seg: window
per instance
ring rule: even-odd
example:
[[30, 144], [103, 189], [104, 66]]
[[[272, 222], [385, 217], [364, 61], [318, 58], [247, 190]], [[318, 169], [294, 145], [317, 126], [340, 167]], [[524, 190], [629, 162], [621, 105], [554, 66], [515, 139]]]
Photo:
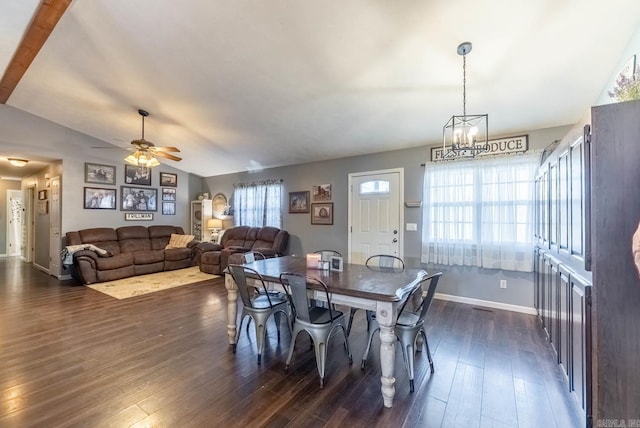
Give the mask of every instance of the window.
[[461, 265], [510, 270], [531, 271], [533, 266], [533, 229], [535, 209], [534, 194], [534, 182], [539, 156], [534, 154], [466, 161], [432, 163], [425, 169], [423, 216], [422, 262], [446, 265]]
[[372, 180], [370, 181], [364, 182], [360, 184], [360, 189], [359, 193], [362, 195], [367, 194], [388, 194], [390, 191], [390, 182], [387, 180]]
[[234, 221], [235, 225], [243, 225], [257, 227], [270, 226], [280, 228], [282, 227], [281, 205], [281, 189], [282, 185], [280, 180], [270, 180], [258, 182], [238, 184], [234, 185]]

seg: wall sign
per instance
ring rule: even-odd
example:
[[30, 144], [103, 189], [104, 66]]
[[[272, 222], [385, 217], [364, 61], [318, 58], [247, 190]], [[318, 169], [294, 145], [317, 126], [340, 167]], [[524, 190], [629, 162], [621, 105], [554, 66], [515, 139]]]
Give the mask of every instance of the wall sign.
[[[477, 157], [518, 153], [525, 153], [528, 149], [528, 135], [523, 135], [499, 139], [489, 140], [489, 151], [478, 155]], [[443, 161], [443, 148], [440, 146], [431, 148], [431, 162]], [[449, 160], [473, 158], [470, 153], [461, 152], [447, 161]]]
[[125, 213], [125, 220], [130, 221], [149, 221], [153, 220], [153, 213]]

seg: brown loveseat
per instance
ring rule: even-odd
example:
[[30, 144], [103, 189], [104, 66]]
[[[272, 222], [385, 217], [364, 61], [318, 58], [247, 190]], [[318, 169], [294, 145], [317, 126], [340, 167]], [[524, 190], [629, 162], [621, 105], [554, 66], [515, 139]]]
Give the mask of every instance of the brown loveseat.
[[67, 246], [75, 246], [83, 244], [92, 244], [95, 250], [83, 249], [73, 252], [73, 275], [84, 284], [89, 284], [120, 279], [137, 275], [184, 268], [198, 264], [199, 252], [195, 251], [198, 241], [192, 240], [183, 248], [177, 248], [165, 249], [170, 240], [172, 234], [185, 235], [182, 227], [157, 225], [148, 227], [140, 226], [126, 226], [115, 229], [111, 228], [93, 228], [70, 232], [66, 232]]
[[240, 263], [242, 254], [249, 251], [258, 251], [268, 258], [281, 256], [286, 252], [289, 236], [289, 232], [273, 227], [260, 227], [238, 226], [225, 231], [219, 244], [209, 243], [200, 243], [196, 251], [201, 252], [200, 261], [200, 271], [212, 274], [221, 274], [230, 263]]

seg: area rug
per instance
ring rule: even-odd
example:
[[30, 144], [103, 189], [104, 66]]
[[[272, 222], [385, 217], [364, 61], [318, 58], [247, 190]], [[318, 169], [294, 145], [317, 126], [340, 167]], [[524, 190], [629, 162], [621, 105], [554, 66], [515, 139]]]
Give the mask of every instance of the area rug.
[[193, 267], [138, 276], [112, 281], [88, 285], [88, 287], [106, 294], [117, 299], [124, 299], [142, 295], [180, 286], [211, 280], [220, 276], [200, 272], [198, 265]]

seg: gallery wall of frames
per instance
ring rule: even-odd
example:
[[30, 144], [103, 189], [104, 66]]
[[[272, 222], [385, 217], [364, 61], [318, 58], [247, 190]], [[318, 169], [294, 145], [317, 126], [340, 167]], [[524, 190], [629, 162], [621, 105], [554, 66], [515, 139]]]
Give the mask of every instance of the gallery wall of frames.
[[125, 220], [132, 221], [152, 221], [155, 213], [159, 212], [163, 215], [176, 215], [176, 208], [177, 174], [159, 171], [156, 177], [159, 187], [153, 187], [154, 178], [153, 170], [150, 168], [127, 165], [123, 168], [125, 185], [116, 186], [117, 166], [92, 163], [85, 163], [83, 208], [89, 210], [118, 210], [124, 212]]

